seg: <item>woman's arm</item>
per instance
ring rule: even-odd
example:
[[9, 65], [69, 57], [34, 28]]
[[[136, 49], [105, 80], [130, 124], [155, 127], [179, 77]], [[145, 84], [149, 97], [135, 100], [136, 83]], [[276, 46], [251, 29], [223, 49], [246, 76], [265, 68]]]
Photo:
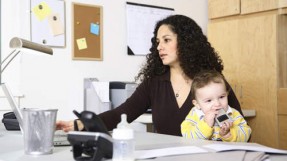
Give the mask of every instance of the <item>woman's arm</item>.
[[[115, 128], [120, 121], [121, 119], [121, 114], [125, 113], [126, 115], [127, 113], [127, 122], [131, 122], [141, 115], [145, 112], [146, 112], [148, 108], [150, 108], [151, 101], [150, 100], [150, 83], [146, 81], [140, 84], [132, 95], [122, 104], [118, 107], [112, 110], [107, 111], [98, 115], [104, 123], [109, 131]], [[74, 120], [70, 120], [72, 121], [57, 121], [56, 124], [56, 129], [58, 130], [62, 130], [66, 131], [66, 132], [75, 130], [74, 127]], [[77, 124], [80, 130], [82, 130], [83, 126], [82, 122], [78, 120]]]

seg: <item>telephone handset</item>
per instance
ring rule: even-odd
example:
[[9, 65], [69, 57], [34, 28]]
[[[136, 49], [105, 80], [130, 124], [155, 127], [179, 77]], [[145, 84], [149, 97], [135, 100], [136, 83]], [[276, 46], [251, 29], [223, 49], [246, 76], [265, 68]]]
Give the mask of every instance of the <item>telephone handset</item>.
[[105, 125], [101, 119], [94, 113], [90, 111], [84, 111], [80, 113], [79, 113], [75, 110], [73, 110], [73, 112], [79, 119], [83, 123], [85, 131], [94, 132], [101, 132], [110, 135], [110, 134], [107, 129]]
[[226, 111], [225, 113], [224, 109], [220, 109], [218, 114], [215, 118], [216, 121], [220, 127], [222, 126], [223, 122], [227, 121], [227, 120], [231, 121], [231, 119], [227, 113], [226, 115]]
[[68, 133], [68, 139], [71, 144], [73, 147], [73, 155], [75, 160], [78, 161], [101, 161], [103, 157], [108, 159], [112, 158], [113, 150], [113, 140], [105, 125], [101, 119], [94, 113], [90, 111], [84, 111], [80, 113], [74, 110], [73, 112], [79, 119], [82, 122], [84, 126], [85, 131], [72, 131]]

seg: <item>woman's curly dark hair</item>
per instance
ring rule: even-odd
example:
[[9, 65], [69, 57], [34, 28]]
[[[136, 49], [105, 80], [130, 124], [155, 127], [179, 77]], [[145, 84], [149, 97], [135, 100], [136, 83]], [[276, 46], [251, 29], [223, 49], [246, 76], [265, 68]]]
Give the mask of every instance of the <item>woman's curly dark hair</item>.
[[150, 53], [146, 56], [147, 61], [143, 68], [140, 71], [136, 79], [141, 81], [152, 78], [155, 76], [161, 75], [169, 70], [169, 65], [163, 65], [162, 61], [159, 56], [157, 48], [158, 43], [156, 42], [158, 29], [163, 25], [167, 25], [177, 36], [177, 43], [178, 57], [182, 68], [185, 75], [192, 79], [193, 79], [196, 74], [202, 70], [215, 70], [222, 74], [223, 64], [221, 59], [217, 53], [208, 41], [206, 36], [203, 34], [202, 30], [195, 21], [190, 18], [186, 16], [180, 15], [172, 15], [157, 22], [153, 33], [154, 35], [151, 40], [152, 44], [150, 49]]

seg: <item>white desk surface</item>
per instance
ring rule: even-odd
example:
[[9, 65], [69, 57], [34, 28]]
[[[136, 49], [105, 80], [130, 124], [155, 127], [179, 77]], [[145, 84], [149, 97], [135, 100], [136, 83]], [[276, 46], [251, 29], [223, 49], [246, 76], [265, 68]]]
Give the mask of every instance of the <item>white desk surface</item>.
[[[23, 138], [20, 131], [6, 131], [4, 128], [2, 123], [0, 123], [0, 144], [1, 142], [0, 151], [0, 161], [74, 161], [73, 154], [71, 151], [71, 146], [55, 147], [53, 151], [53, 154], [36, 156], [28, 155], [24, 154], [23, 143]], [[199, 146], [207, 145], [214, 142], [209, 141], [193, 140], [193, 141], [180, 137], [151, 133], [146, 133], [144, 132], [140, 133], [136, 133], [136, 150], [163, 148], [180, 146], [189, 145], [194, 145]], [[231, 161], [229, 160], [235, 161], [240, 160], [234, 156], [241, 151], [232, 151], [230, 152], [226, 152], [214, 153], [214, 152], [202, 154], [194, 154], [174, 156], [165, 157], [161, 157], [153, 159], [148, 159], [143, 161], [169, 161], [176, 160], [174, 161], [191, 160], [207, 160], [214, 161], [218, 160], [223, 161]], [[287, 161], [287, 155], [271, 155], [269, 159], [272, 161]], [[237, 144], [250, 145], [256, 145], [258, 144], [246, 143], [239, 143]]]

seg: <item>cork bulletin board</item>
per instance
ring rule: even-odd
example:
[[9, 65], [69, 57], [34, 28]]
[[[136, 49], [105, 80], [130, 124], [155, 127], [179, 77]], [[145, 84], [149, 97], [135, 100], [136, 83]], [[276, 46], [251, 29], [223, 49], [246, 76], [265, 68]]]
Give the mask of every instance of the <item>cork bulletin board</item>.
[[73, 20], [72, 24], [73, 30], [72, 28], [73, 38], [72, 37], [73, 44], [72, 48], [73, 58], [75, 60], [102, 60], [102, 38], [103, 32], [102, 21], [102, 6], [93, 5], [77, 3], [72, 3]]

